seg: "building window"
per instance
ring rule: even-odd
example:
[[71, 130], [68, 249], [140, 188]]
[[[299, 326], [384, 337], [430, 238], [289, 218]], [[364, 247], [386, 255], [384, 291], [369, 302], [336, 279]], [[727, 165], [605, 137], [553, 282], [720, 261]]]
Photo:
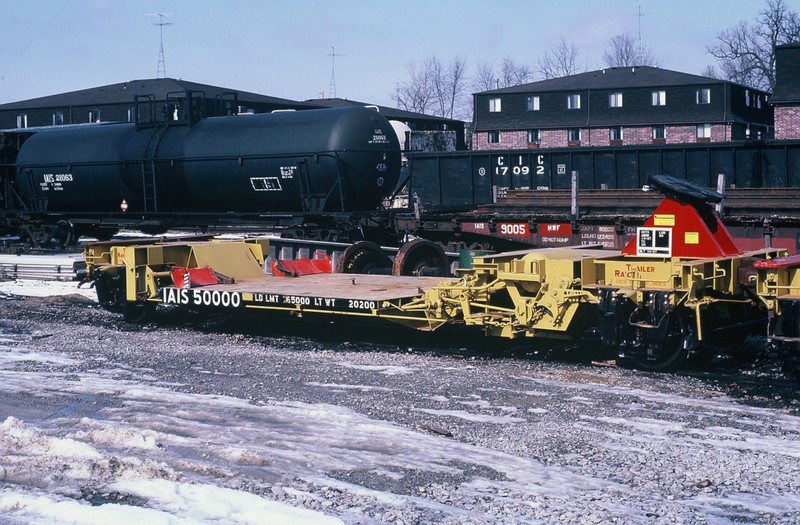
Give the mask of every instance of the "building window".
[[489, 112], [501, 112], [501, 98], [497, 97], [499, 98], [493, 98], [489, 99]]
[[711, 124], [698, 124], [697, 127], [697, 139], [711, 139]]
[[534, 143], [538, 144], [541, 143], [541, 130], [537, 129], [532, 129], [534, 130], [528, 130], [528, 142], [530, 143]]
[[540, 96], [528, 96], [527, 99], [527, 111], [540, 111]]
[[756, 105], [758, 109], [761, 109], [762, 107], [762, 99], [760, 95], [758, 95], [754, 98], [756, 98]]
[[100, 120], [100, 110], [98, 109], [93, 109], [88, 111], [88, 122], [92, 123], [101, 121]]
[[568, 131], [568, 141], [573, 142], [580, 141], [581, 139], [581, 132], [580, 128], [570, 128]]
[[616, 107], [623, 107], [623, 95], [620, 91], [616, 93], [609, 93], [609, 107], [615, 108]]
[[500, 132], [498, 131], [488, 131], [488, 143], [491, 144], [496, 144], [500, 143]]
[[28, 126], [27, 115], [25, 114], [18, 114], [16, 118], [16, 123], [17, 121], [16, 127], [19, 128], [27, 128]]
[[580, 98], [581, 100], [580, 94], [572, 94], [567, 97], [567, 108], [570, 109], [580, 109]]
[[710, 98], [711, 93], [710, 88], [702, 88], [697, 90], [696, 95], [696, 100], [697, 104], [710, 104]]
[[666, 127], [663, 125], [655, 125], [652, 129], [652, 139], [657, 140], [666, 139]]
[[63, 112], [59, 111], [52, 113], [52, 125], [56, 126], [59, 125], [63, 125], [64, 123], [64, 116]]
[[666, 91], [662, 90], [657, 91], [652, 91], [652, 106], [666, 106]]
[[609, 128], [609, 137], [610, 141], [623, 141], [623, 127], [619, 126]]
[[745, 90], [745, 105], [748, 107], [752, 106], [751, 105], [751, 97], [750, 92], [749, 90]]

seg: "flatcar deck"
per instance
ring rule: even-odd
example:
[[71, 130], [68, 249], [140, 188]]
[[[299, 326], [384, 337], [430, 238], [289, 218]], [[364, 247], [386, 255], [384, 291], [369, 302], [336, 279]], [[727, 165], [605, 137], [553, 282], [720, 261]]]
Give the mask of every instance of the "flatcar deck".
[[247, 293], [277, 294], [308, 297], [323, 296], [340, 299], [356, 299], [376, 301], [384, 301], [418, 296], [421, 289], [425, 289], [446, 280], [456, 280], [438, 277], [390, 276], [382, 275], [322, 273], [297, 277], [281, 277], [267, 276], [263, 279], [249, 280], [227, 285], [223, 284], [203, 287], [209, 289], [216, 288]]
[[[289, 311], [299, 315], [306, 313], [355, 315], [371, 317], [394, 317], [398, 312], [398, 306], [417, 298], [427, 289], [445, 282], [452, 282], [458, 279], [438, 277], [404, 277], [380, 275], [324, 273], [297, 277], [282, 277], [266, 276], [261, 279], [249, 279], [230, 284], [219, 284], [194, 288], [184, 288], [166, 287], [161, 290], [161, 302], [169, 305], [260, 310]], [[416, 315], [403, 314], [403, 318], [409, 321], [420, 320]]]

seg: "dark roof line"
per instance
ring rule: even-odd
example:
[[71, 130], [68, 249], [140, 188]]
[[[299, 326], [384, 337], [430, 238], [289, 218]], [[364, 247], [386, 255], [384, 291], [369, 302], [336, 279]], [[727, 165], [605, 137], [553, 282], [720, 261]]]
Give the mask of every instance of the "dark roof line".
[[133, 101], [135, 96], [152, 94], [162, 99], [166, 99], [167, 93], [189, 90], [205, 92], [207, 98], [212, 98], [225, 94], [234, 92], [238, 94], [239, 99], [245, 102], [256, 102], [293, 107], [316, 107], [301, 102], [199, 83], [179, 79], [167, 78], [159, 79], [139, 79], [52, 95], [8, 103], [0, 105], [0, 110], [19, 109], [36, 109], [74, 106], [119, 104]]
[[310, 99], [303, 101], [310, 104], [315, 104], [330, 108], [341, 107], [362, 106], [377, 107], [380, 113], [389, 118], [404, 119], [402, 118], [413, 119], [422, 119], [432, 121], [453, 122], [458, 119], [450, 119], [442, 117], [418, 113], [400, 109], [341, 98], [326, 98], [324, 99]]
[[608, 89], [640, 87], [656, 87], [717, 84], [735, 84], [729, 81], [703, 76], [685, 73], [649, 66], [632, 66], [630, 67], [613, 67], [509, 87], [475, 93], [477, 95], [508, 94], [538, 92], [593, 89]]

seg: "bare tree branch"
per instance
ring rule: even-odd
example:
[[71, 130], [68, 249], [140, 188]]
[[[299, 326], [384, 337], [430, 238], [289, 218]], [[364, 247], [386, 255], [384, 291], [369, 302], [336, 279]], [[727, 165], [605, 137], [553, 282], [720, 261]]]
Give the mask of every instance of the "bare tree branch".
[[716, 44], [708, 48], [708, 52], [717, 59], [721, 71], [725, 79], [761, 90], [772, 91], [775, 81], [775, 61], [774, 46], [800, 40], [800, 15], [788, 9], [785, 0], [767, 0], [767, 7], [763, 10], [753, 26], [743, 21], [736, 26], [718, 33]]
[[562, 38], [560, 43], [545, 53], [538, 63], [540, 73], [543, 78], [548, 79], [571, 75], [581, 72], [585, 72], [588, 68], [587, 63], [579, 61], [579, 54], [577, 49], [574, 44], [569, 44]]
[[626, 34], [620, 34], [613, 37], [609, 42], [610, 48], [604, 52], [603, 59], [608, 67], [624, 67], [645, 65], [658, 67], [660, 64], [649, 49], [638, 45], [636, 39], [630, 35]]
[[430, 114], [447, 118], [453, 118], [456, 113], [462, 114], [466, 111], [463, 99], [466, 88], [466, 62], [457, 56], [448, 66], [444, 66], [436, 56], [429, 58], [420, 65], [412, 63], [407, 68], [410, 79], [398, 84], [392, 97], [398, 108], [414, 112]]

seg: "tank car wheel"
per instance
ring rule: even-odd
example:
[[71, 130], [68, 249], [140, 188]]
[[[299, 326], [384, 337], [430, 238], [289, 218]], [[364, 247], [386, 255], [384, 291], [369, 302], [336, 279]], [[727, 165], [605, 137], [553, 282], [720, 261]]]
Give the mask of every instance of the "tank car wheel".
[[73, 224], [67, 220], [61, 220], [57, 222], [55, 237], [59, 246], [63, 248], [74, 244], [77, 240], [76, 230]]
[[428, 240], [416, 239], [403, 245], [396, 255], [392, 269], [392, 274], [398, 276], [407, 276], [411, 275], [424, 276], [447, 276], [449, 272], [449, 264], [443, 248], [438, 244]]
[[662, 372], [675, 369], [687, 360], [690, 350], [696, 346], [692, 329], [691, 317], [678, 311], [673, 311], [668, 313], [662, 322], [666, 324], [660, 336], [655, 336], [656, 329], [646, 328], [634, 328], [636, 343], [635, 351], [620, 357], [617, 361], [620, 366], [632, 367], [642, 370]]
[[377, 244], [369, 241], [360, 241], [348, 247], [337, 261], [335, 272], [340, 273], [363, 274], [372, 273], [388, 273], [392, 266], [392, 261]]

